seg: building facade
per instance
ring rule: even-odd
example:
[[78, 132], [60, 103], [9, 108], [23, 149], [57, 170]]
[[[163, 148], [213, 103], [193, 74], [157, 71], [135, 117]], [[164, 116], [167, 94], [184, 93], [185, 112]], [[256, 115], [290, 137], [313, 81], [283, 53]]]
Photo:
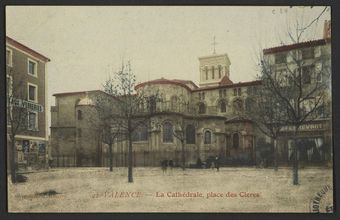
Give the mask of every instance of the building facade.
[[[138, 84], [135, 88], [137, 92], [141, 90], [148, 91], [150, 97], [156, 90], [160, 97], [155, 103], [153, 114], [148, 121], [147, 125], [139, 127], [133, 135], [133, 161], [135, 166], [159, 166], [161, 160], [172, 159], [178, 166], [181, 162], [181, 141], [172, 135], [174, 130], [185, 129], [185, 155], [186, 165], [195, 164], [198, 159], [204, 160], [217, 155], [225, 159], [230, 158], [230, 163], [251, 164], [255, 163], [256, 157], [255, 147], [256, 137], [260, 135], [251, 121], [245, 118], [243, 113], [247, 107], [247, 97], [249, 92], [260, 85], [260, 81], [255, 81], [239, 83], [233, 83], [229, 78], [229, 71], [230, 61], [227, 54], [215, 54], [199, 58], [200, 64], [200, 87], [188, 80], [170, 80], [162, 78]], [[108, 146], [102, 143], [91, 122], [86, 119], [91, 111], [98, 95], [105, 94], [101, 91], [83, 91], [85, 92], [63, 93], [54, 94], [57, 105], [51, 107], [51, 139], [53, 163], [56, 166], [108, 166]], [[127, 166], [127, 143], [123, 141], [114, 143], [113, 150], [114, 166]]]
[[46, 162], [48, 138], [48, 111], [46, 108], [48, 102], [47, 95], [47, 64], [50, 59], [28, 47], [9, 37], [6, 37], [6, 63], [7, 107], [7, 137], [8, 155], [10, 151], [10, 136], [11, 132], [15, 131], [15, 140], [16, 150], [15, 154], [16, 162], [19, 167], [26, 167], [39, 168], [45, 166]]
[[[185, 134], [184, 151], [186, 167], [196, 163], [199, 159], [203, 161], [218, 156], [224, 165], [255, 165], [264, 161], [263, 146], [268, 146], [270, 141], [251, 120], [247, 112], [251, 107], [250, 96], [262, 87], [261, 81], [254, 81], [234, 83], [230, 80], [230, 60], [227, 54], [215, 54], [199, 58], [199, 86], [189, 80], [167, 79], [162, 78], [141, 83], [135, 87], [136, 93], [144, 93], [150, 97], [157, 93], [159, 98], [152, 103], [142, 103], [140, 109], [152, 109], [152, 113], [145, 125], [139, 127], [133, 134], [133, 165], [138, 166], [159, 166], [161, 160], [173, 160], [176, 165], [180, 165], [183, 150], [181, 140], [175, 137], [174, 132], [181, 132]], [[305, 66], [305, 86], [313, 85], [313, 80], [324, 83], [329, 84], [325, 92], [324, 107], [316, 119], [300, 126], [298, 134], [295, 138], [289, 125], [285, 126], [280, 132], [278, 155], [279, 164], [288, 165], [291, 161], [293, 139], [298, 137], [300, 146], [299, 159], [311, 164], [323, 164], [332, 160], [331, 103], [330, 80], [323, 76], [311, 77], [312, 72], [310, 68], [319, 68], [318, 61], [322, 58], [324, 67], [329, 69], [330, 74], [331, 56], [330, 38], [326, 37], [324, 39], [265, 49], [263, 53], [264, 59], [269, 61], [272, 68], [283, 73], [290, 63], [287, 53], [291, 52], [300, 54]], [[100, 134], [92, 120], [86, 120], [93, 114], [98, 96], [106, 96], [114, 102], [114, 98], [100, 90], [79, 92], [54, 94], [56, 105], [51, 107], [52, 122], [51, 131], [53, 166], [108, 166], [108, 145], [103, 143]], [[113, 166], [127, 166], [128, 153], [128, 146], [126, 141], [115, 141], [113, 145]], [[267, 152], [273, 161], [273, 146]], [[330, 36], [329, 30], [325, 29], [325, 36]]]
[[[316, 96], [322, 96], [322, 108], [318, 108], [316, 114], [306, 118], [305, 122], [301, 125], [296, 136], [294, 133], [294, 127], [289, 125], [283, 127], [280, 133], [278, 141], [278, 157], [279, 163], [290, 163], [293, 157], [293, 147], [294, 139], [298, 137], [299, 149], [299, 160], [307, 164], [315, 164], [327, 161], [331, 162], [332, 158], [332, 107], [331, 84], [331, 42], [329, 29], [330, 23], [325, 21], [325, 30], [323, 39], [316, 40], [271, 48], [263, 50], [264, 58], [277, 75], [284, 77], [294, 70], [297, 75], [299, 67], [301, 70], [301, 81], [303, 87], [310, 91], [316, 90], [321, 87], [327, 89], [315, 92], [309, 97], [305, 96], [306, 101], [301, 109], [310, 111], [312, 105], [320, 99]], [[285, 84], [290, 84], [288, 80]], [[313, 103], [308, 105], [308, 102]]]

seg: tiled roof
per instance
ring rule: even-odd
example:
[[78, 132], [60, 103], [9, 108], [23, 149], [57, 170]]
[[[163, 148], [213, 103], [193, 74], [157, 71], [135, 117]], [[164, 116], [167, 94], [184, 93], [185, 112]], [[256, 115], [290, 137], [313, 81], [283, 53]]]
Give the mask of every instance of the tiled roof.
[[[229, 88], [247, 86], [260, 85], [261, 81], [259, 80], [244, 82], [235, 83], [231, 84], [215, 86], [207, 87], [197, 87], [192, 81], [188, 80], [170, 80], [162, 78], [145, 82], [139, 84], [135, 86], [135, 89], [139, 89], [138, 88], [146, 85], [163, 84], [173, 84], [181, 86], [191, 91], [198, 91], [211, 90], [221, 88]], [[91, 90], [87, 91], [68, 92], [60, 93], [56, 93], [52, 95], [55, 96], [61, 96], [74, 95], [87, 93], [96, 92], [100, 92], [111, 96], [113, 96], [101, 90]], [[185, 82], [194, 84], [196, 87], [195, 89], [191, 89], [190, 87], [185, 84]]]
[[236, 83], [225, 85], [213, 86], [201, 87], [194, 90], [195, 91], [199, 91], [212, 90], [222, 88], [229, 88], [242, 87], [249, 86], [260, 85], [261, 83], [261, 81], [259, 80], [253, 80], [255, 81], [242, 82]]
[[331, 43], [330, 42], [331, 39], [327, 38], [329, 39], [322, 39], [309, 41], [292, 44], [269, 48], [263, 50], [264, 55], [269, 54], [281, 52], [288, 51], [296, 49], [310, 47], [324, 45], [327, 43]]
[[49, 62], [50, 60], [49, 58], [43, 55], [28, 47], [11, 38], [7, 36], [6, 37], [6, 43], [7, 43], [14, 47], [26, 52], [27, 53], [37, 58], [46, 62]]
[[220, 85], [229, 85], [233, 84], [233, 83], [226, 74], [221, 80], [219, 84]]
[[71, 95], [75, 95], [84, 93], [89, 92], [104, 92], [100, 90], [90, 90], [88, 91], [84, 91], [70, 92], [56, 93], [52, 95], [54, 96], [58, 96]]

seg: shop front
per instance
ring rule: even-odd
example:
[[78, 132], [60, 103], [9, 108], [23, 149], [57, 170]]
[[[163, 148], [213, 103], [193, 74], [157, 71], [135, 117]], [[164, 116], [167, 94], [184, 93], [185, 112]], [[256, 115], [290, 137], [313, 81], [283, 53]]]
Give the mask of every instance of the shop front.
[[311, 123], [305, 124], [300, 127], [298, 132], [296, 136], [294, 136], [293, 127], [289, 127], [287, 126], [282, 129], [281, 134], [279, 139], [278, 154], [280, 163], [292, 164], [294, 157], [294, 148], [295, 142], [297, 148], [298, 154], [297, 159], [304, 165], [323, 165], [330, 164], [332, 160], [332, 144], [331, 125], [331, 121], [319, 121]]
[[19, 171], [22, 170], [32, 170], [43, 169], [47, 168], [48, 162], [47, 154], [48, 154], [47, 146], [47, 142], [44, 140], [35, 140], [22, 138], [17, 138], [15, 145], [16, 145], [16, 160]]

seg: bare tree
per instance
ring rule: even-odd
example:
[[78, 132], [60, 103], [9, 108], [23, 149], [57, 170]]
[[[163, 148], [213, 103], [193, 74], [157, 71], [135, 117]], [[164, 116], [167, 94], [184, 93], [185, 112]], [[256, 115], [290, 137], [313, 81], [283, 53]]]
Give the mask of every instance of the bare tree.
[[251, 91], [248, 95], [245, 112], [246, 116], [252, 120], [262, 133], [271, 138], [271, 143], [273, 147], [274, 170], [277, 171], [278, 170], [277, 145], [277, 138], [279, 137], [280, 131], [285, 125], [286, 121], [286, 116], [285, 107], [284, 103], [280, 102], [280, 99], [273, 97], [274, 94], [270, 93], [270, 90], [267, 89], [266, 80], [263, 80], [260, 87], [253, 87]]
[[23, 130], [27, 129], [28, 113], [27, 105], [28, 101], [26, 101], [27, 97], [26, 93], [24, 88], [26, 88], [22, 80], [13, 81], [13, 73], [11, 69], [7, 73], [7, 133], [9, 137], [10, 146], [9, 153], [10, 159], [9, 157], [10, 163], [11, 179], [12, 183], [17, 182], [17, 172], [16, 174], [17, 165], [16, 160], [17, 162], [16, 155], [17, 151], [16, 146], [16, 135]]
[[[176, 139], [178, 139], [181, 144], [181, 165], [183, 170], [185, 170], [186, 157], [185, 152], [186, 152], [185, 147], [187, 143], [189, 134], [188, 133], [188, 125], [192, 125], [191, 121], [182, 116], [174, 120], [173, 135]], [[197, 112], [190, 108], [188, 101], [187, 103], [186, 101], [182, 95], [181, 95], [176, 98], [176, 103], [171, 103], [171, 109], [176, 111], [185, 113], [189, 112], [191, 116], [191, 117], [195, 117], [196, 113]]]
[[94, 103], [94, 108], [88, 109], [92, 112], [87, 112], [88, 118], [87, 116], [88, 124], [92, 128], [94, 136], [95, 134], [99, 139], [99, 145], [106, 144], [109, 146], [109, 169], [112, 173], [113, 169], [113, 144], [121, 139], [122, 131], [120, 125], [122, 123], [119, 119], [116, 107], [117, 99], [113, 96], [105, 93], [97, 94]]
[[[306, 123], [314, 121], [317, 118], [322, 117], [322, 112], [329, 103], [330, 96], [329, 92], [330, 78], [331, 73], [330, 68], [330, 52], [327, 48], [317, 47], [311, 45], [299, 48], [287, 50], [280, 53], [276, 53], [274, 58], [270, 58], [266, 55], [261, 61], [261, 75], [264, 85], [263, 89], [267, 90], [271, 97], [276, 99], [276, 102], [285, 107], [286, 130], [291, 125], [294, 129], [293, 164], [293, 184], [298, 185], [298, 144], [297, 135], [301, 126]], [[289, 37], [298, 36], [294, 42], [298, 44], [305, 29], [300, 29], [297, 25], [295, 30], [296, 34], [290, 33]], [[324, 39], [324, 45], [328, 41]]]
[[[103, 133], [107, 140], [107, 143], [112, 144], [115, 139], [119, 139], [119, 141], [127, 141], [128, 147], [128, 182], [133, 182], [132, 158], [133, 154], [132, 141], [133, 143], [133, 132], [139, 127], [147, 123], [151, 115], [156, 111], [157, 93], [146, 95], [143, 90], [139, 90], [137, 94], [134, 89], [136, 84], [135, 76], [131, 68], [130, 62], [125, 65], [123, 64], [120, 70], [114, 73], [112, 77], [105, 81], [103, 85], [104, 92], [114, 97], [115, 101], [108, 105], [104, 106], [100, 103], [100, 108], [104, 108], [107, 113], [103, 115], [105, 117], [103, 123], [104, 126]], [[110, 159], [110, 163], [112, 163], [112, 159]]]
[[181, 165], [183, 170], [185, 170], [185, 154], [186, 130], [186, 124], [184, 119], [182, 118], [179, 119], [175, 121], [175, 125], [173, 131], [173, 136], [180, 141], [181, 145]]

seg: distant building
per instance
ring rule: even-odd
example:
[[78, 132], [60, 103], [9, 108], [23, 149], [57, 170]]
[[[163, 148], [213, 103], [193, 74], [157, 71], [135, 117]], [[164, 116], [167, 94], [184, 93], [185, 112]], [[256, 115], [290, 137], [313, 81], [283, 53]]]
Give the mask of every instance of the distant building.
[[[16, 161], [19, 166], [29, 166], [34, 167], [46, 160], [46, 148], [48, 140], [48, 111], [46, 108], [48, 102], [47, 95], [47, 63], [50, 59], [28, 47], [9, 37], [6, 37], [6, 72], [7, 98], [11, 100], [7, 105], [7, 136], [11, 131], [10, 114], [17, 109], [25, 109], [27, 118], [20, 125], [16, 137]], [[9, 141], [6, 146], [10, 146]]]
[[92, 120], [89, 120], [89, 116], [91, 115], [96, 99], [101, 96], [105, 96], [112, 97], [103, 92], [98, 90], [93, 91], [64, 93], [58, 94], [54, 94], [56, 106], [51, 106], [51, 153], [53, 161], [52, 166], [103, 166], [107, 161], [107, 147], [102, 143], [99, 131], [96, 130]]
[[[134, 165], [139, 166], [159, 166], [160, 161], [164, 159], [171, 159], [178, 165], [180, 164], [181, 150], [180, 142], [172, 134], [173, 129], [177, 126], [176, 121], [184, 119], [186, 123], [186, 164], [195, 164], [198, 158], [204, 160], [211, 156], [215, 156], [241, 158], [240, 162], [249, 163], [255, 162], [255, 143], [258, 132], [250, 121], [241, 117], [241, 113], [245, 110], [248, 92], [260, 85], [260, 81], [255, 81], [240, 83], [233, 83], [229, 78], [229, 70], [230, 62], [227, 54], [213, 55], [199, 58], [200, 62], [200, 88], [189, 80], [169, 80], [163, 78], [142, 83], [136, 86], [137, 91], [145, 88], [149, 91], [156, 91], [160, 93], [161, 101], [156, 102], [154, 114], [150, 120], [150, 126], [140, 127], [134, 136], [133, 148], [134, 154]], [[52, 120], [51, 131], [52, 154], [55, 166], [107, 166], [108, 162], [107, 153], [107, 146], [101, 143], [94, 130], [90, 131], [92, 126], [86, 122], [86, 111], [94, 105], [96, 96], [104, 93], [100, 91], [86, 91], [82, 92], [61, 93], [55, 94], [56, 99], [56, 106], [51, 107]], [[114, 144], [114, 165], [124, 167], [127, 163], [127, 142], [119, 142]], [[156, 128], [155, 124], [161, 125]]]

